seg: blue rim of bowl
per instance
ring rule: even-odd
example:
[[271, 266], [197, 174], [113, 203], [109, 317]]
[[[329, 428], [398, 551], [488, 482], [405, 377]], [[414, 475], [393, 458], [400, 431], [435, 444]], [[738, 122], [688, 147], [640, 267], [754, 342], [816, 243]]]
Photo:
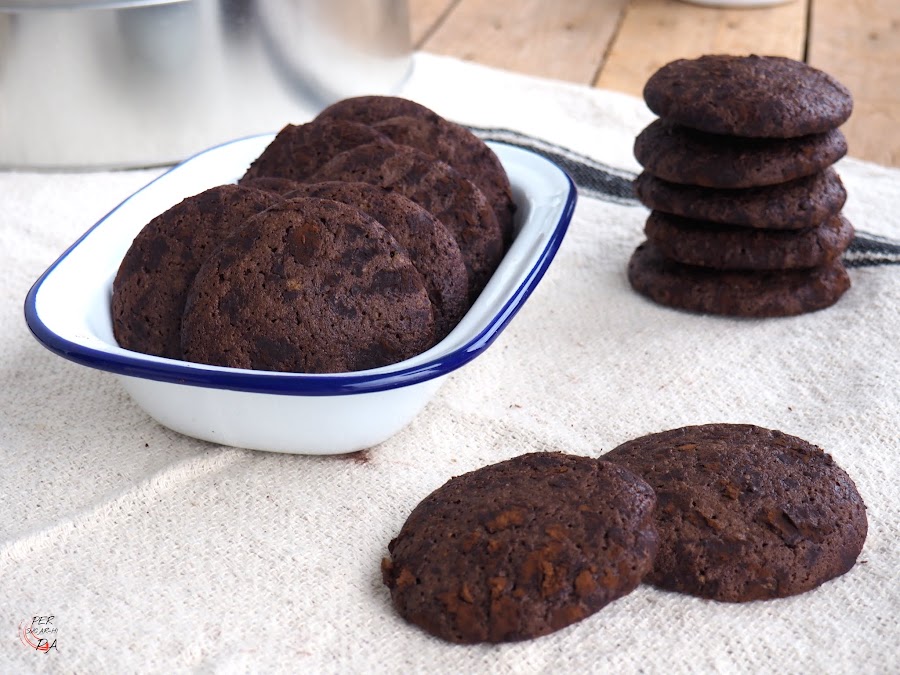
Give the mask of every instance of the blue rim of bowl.
[[[66, 339], [49, 329], [39, 317], [36, 307], [36, 297], [44, 281], [63, 260], [93, 231], [134, 196], [129, 196], [76, 240], [35, 282], [26, 297], [24, 311], [27, 325], [34, 336], [43, 346], [62, 357], [82, 365], [120, 375], [184, 385], [266, 394], [306, 396], [350, 395], [390, 390], [419, 383], [445, 375], [463, 366], [481, 353], [499, 336], [534, 290], [555, 256], [568, 229], [577, 200], [577, 191], [574, 182], [564, 170], [547, 158], [541, 157], [560, 171], [568, 183], [568, 193], [559, 217], [539, 258], [524, 280], [482, 330], [463, 345], [449, 353], [416, 366], [385, 372], [324, 374], [320, 375], [214, 368], [177, 361], [147, 361], [143, 357], [114, 354], [84, 346]], [[138, 193], [195, 158], [237, 141], [233, 140], [205, 150], [173, 167], [140, 189]]]

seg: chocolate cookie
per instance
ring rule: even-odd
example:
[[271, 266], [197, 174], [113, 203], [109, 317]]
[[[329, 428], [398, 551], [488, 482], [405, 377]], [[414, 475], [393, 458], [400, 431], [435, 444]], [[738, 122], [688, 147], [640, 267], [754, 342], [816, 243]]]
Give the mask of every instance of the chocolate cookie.
[[441, 222], [420, 206], [403, 196], [366, 183], [334, 182], [306, 184], [286, 197], [311, 197], [329, 199], [353, 206], [375, 219], [406, 249], [413, 263], [421, 274], [435, 313], [436, 340], [444, 338], [468, 310], [468, 279], [464, 260], [454, 237]]
[[225, 237], [244, 225], [250, 217], [280, 201], [277, 195], [233, 185], [222, 185], [187, 198], [150, 221], [137, 236], [123, 259], [113, 284], [111, 307], [114, 337], [120, 346], [138, 352], [175, 359], [182, 359], [180, 343], [181, 318], [190, 284], [204, 261]]
[[435, 114], [429, 108], [410, 100], [399, 97], [370, 95], [342, 99], [327, 107], [317, 115], [316, 121], [335, 120], [350, 121], [370, 125], [375, 122], [399, 116], [424, 117]]
[[431, 304], [421, 278], [405, 251], [377, 221], [352, 207], [329, 200], [293, 199], [270, 208], [226, 240], [196, 274], [185, 308], [182, 326], [183, 353], [187, 360], [215, 365], [262, 370], [314, 373], [358, 371], [394, 363], [424, 351], [434, 343], [434, 322]]
[[806, 228], [822, 222], [837, 214], [844, 205], [847, 194], [839, 177], [831, 167], [824, 171], [785, 183], [765, 187], [738, 189], [717, 189], [675, 184], [657, 178], [646, 172], [640, 174], [634, 182], [635, 192], [639, 200], [651, 209], [695, 219], [755, 228], [792, 230]]
[[835, 303], [850, 286], [850, 279], [839, 258], [824, 266], [805, 270], [751, 271], [722, 271], [677, 263], [664, 257], [651, 242], [645, 242], [636, 249], [628, 264], [628, 280], [636, 291], [663, 305], [695, 312], [742, 317], [776, 317], [796, 315], [825, 308]]
[[789, 139], [750, 139], [713, 135], [677, 126], [662, 120], [655, 120], [637, 136], [634, 146], [635, 157], [647, 172], [659, 178], [673, 183], [715, 188], [747, 188], [778, 184], [821, 172], [846, 154], [847, 144], [843, 133], [836, 129], [819, 134]]
[[464, 257], [469, 278], [469, 299], [474, 300], [484, 287], [503, 256], [503, 242], [502, 231], [490, 206], [481, 191], [452, 167], [413, 148], [394, 144], [388, 141], [359, 146], [336, 156], [315, 173], [308, 182], [340, 181], [369, 183], [405, 196], [426, 209], [441, 221], [454, 236]]
[[648, 485], [629, 472], [611, 463], [556, 453], [529, 453], [454, 478], [420, 502], [389, 546], [391, 557], [382, 564], [384, 582], [390, 589], [394, 606], [406, 620], [443, 639], [459, 643], [504, 642], [528, 639], [553, 632], [586, 617], [634, 589], [651, 566], [657, 543], [652, 525], [655, 497]]
[[463, 127], [432, 113], [425, 117], [400, 116], [372, 123], [373, 127], [396, 143], [414, 147], [447, 163], [475, 184], [485, 195], [492, 207], [503, 231], [505, 246], [510, 245], [514, 235], [514, 215], [516, 208], [512, 198], [511, 187], [505, 170], [496, 154], [480, 139]]
[[238, 183], [242, 184], [258, 177], [270, 176], [298, 181], [306, 179], [333, 156], [357, 146], [376, 141], [390, 142], [384, 135], [364, 124], [341, 120], [327, 122], [311, 122], [306, 124], [285, 126], [252, 164]]
[[515, 205], [512, 199], [510, 184], [504, 168], [495, 154], [484, 142], [464, 127], [447, 120], [425, 106], [402, 98], [386, 96], [365, 96], [342, 100], [325, 109], [317, 118], [321, 120], [332, 119], [348, 120], [371, 125], [397, 143], [414, 147], [447, 163], [482, 190], [492, 207], [504, 233], [504, 241], [508, 245], [513, 239]]
[[248, 179], [245, 178], [241, 180], [241, 186], [252, 188], [283, 195], [296, 190], [301, 187], [303, 183], [291, 179], [273, 176], [261, 176]]
[[849, 118], [853, 104], [851, 93], [833, 77], [802, 62], [782, 57], [756, 56], [707, 55], [696, 59], [681, 59], [665, 65], [649, 78], [643, 92], [645, 100], [653, 112], [678, 124], [710, 133], [762, 138], [789, 138], [826, 132], [839, 126]]
[[653, 211], [645, 223], [645, 233], [648, 239], [663, 256], [680, 263], [724, 270], [770, 270], [811, 268], [829, 263], [842, 254], [853, 238], [854, 228], [842, 215], [833, 216], [819, 225], [798, 230], [768, 230], [711, 223]]
[[823, 450], [803, 440], [780, 432], [742, 424], [711, 424], [670, 430], [623, 443], [601, 458], [621, 465], [643, 477], [656, 491], [658, 502], [655, 514], [661, 545], [652, 571], [646, 580], [665, 589], [722, 601], [737, 602], [783, 597], [805, 592], [852, 569], [868, 534], [865, 507], [852, 480]]

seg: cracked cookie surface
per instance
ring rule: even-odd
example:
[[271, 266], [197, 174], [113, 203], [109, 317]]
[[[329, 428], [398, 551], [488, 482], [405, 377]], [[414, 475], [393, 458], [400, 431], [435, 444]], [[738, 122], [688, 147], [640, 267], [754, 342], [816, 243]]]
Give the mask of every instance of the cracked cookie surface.
[[868, 532], [865, 506], [852, 480], [823, 450], [797, 437], [751, 425], [735, 424], [710, 424], [670, 430], [628, 441], [601, 458], [622, 465], [644, 478], [657, 492], [656, 522], [661, 542], [654, 567], [645, 580], [662, 588], [721, 601], [736, 602], [783, 597], [807, 591], [852, 569]]
[[325, 199], [291, 199], [270, 208], [224, 242], [198, 272], [188, 297], [182, 324], [182, 346], [186, 360], [215, 365], [262, 370], [316, 373], [358, 371], [398, 362], [426, 350], [435, 343], [433, 310], [422, 280], [404, 249], [377, 221], [353, 207]]
[[554, 453], [530, 453], [453, 478], [426, 498], [415, 508], [389, 547], [391, 557], [383, 562], [383, 577], [398, 612], [410, 622], [443, 639], [463, 643], [517, 641], [547, 634], [585, 618], [635, 588], [651, 565], [657, 542], [651, 518], [656, 497], [646, 483], [622, 467], [590, 458]]
[[191, 283], [203, 263], [223, 240], [240, 228], [253, 216], [281, 200], [278, 196], [267, 192], [233, 185], [224, 185], [212, 188], [187, 198], [151, 220], [136, 237], [123, 259], [114, 281], [111, 310], [115, 340], [124, 348], [143, 353], [181, 360], [181, 327], [182, 315]]

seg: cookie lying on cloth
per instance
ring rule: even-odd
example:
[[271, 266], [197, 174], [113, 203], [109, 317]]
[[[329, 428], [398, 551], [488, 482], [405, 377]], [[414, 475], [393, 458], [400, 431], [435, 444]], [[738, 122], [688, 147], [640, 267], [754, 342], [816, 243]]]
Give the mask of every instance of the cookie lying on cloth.
[[634, 589], [651, 566], [658, 541], [652, 525], [655, 499], [649, 485], [620, 466], [587, 458], [554, 453], [527, 454], [453, 478], [422, 501], [410, 515], [397, 537], [389, 544], [390, 558], [383, 561], [383, 578], [398, 612], [408, 621], [447, 641], [465, 643], [517, 641], [544, 635], [581, 620]]
[[645, 580], [662, 588], [721, 601], [735, 602], [784, 597], [808, 591], [852, 569], [868, 534], [865, 506], [851, 478], [821, 449], [796, 437], [750, 425], [711, 424], [671, 430], [628, 441], [601, 458], [622, 465], [644, 478], [656, 491], [658, 502], [655, 514], [661, 544], [653, 568]]
[[162, 213], [145, 226], [135, 239], [123, 259], [114, 281], [111, 307], [114, 336], [120, 346], [138, 352], [181, 360], [181, 318], [191, 283], [202, 264], [224, 238], [244, 225], [249, 218], [281, 200], [275, 194], [231, 185], [225, 185], [210, 189], [186, 199]]

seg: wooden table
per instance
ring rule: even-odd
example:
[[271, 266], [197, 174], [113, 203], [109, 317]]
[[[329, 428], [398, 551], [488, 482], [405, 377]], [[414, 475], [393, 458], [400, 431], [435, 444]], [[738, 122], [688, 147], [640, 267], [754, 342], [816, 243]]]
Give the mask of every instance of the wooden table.
[[804, 61], [835, 76], [853, 91], [855, 102], [854, 114], [844, 127], [852, 156], [900, 168], [900, 0], [797, 0], [771, 8], [726, 10], [697, 6], [674, 0], [410, 0], [412, 37], [417, 48], [505, 69], [640, 95], [644, 83], [654, 70], [673, 59], [715, 53], [783, 55]]

